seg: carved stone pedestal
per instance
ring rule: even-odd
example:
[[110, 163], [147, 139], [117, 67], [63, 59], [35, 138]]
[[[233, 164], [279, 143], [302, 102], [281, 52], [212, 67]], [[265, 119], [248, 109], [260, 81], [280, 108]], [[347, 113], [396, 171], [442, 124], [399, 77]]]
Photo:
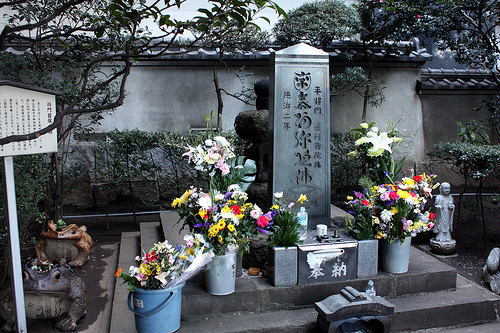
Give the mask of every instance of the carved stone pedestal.
[[430, 245], [433, 252], [438, 254], [442, 254], [446, 255], [447, 254], [451, 254], [455, 251], [456, 245], [456, 240], [452, 239], [445, 241], [436, 241], [435, 239], [431, 239], [430, 241]]

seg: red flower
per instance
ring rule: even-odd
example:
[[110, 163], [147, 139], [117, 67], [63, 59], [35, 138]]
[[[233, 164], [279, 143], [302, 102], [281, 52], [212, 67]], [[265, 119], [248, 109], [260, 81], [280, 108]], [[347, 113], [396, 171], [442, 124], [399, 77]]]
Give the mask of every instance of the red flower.
[[362, 202], [362, 204], [368, 207], [369, 205], [369, 201], [367, 199], [363, 199]]
[[241, 213], [241, 208], [239, 206], [235, 205], [234, 204], [231, 208], [235, 215], [240, 215]]
[[392, 199], [398, 199], [399, 197], [397, 193], [397, 192], [392, 191], [389, 193], [389, 197]]
[[436, 215], [435, 213], [431, 212], [429, 214], [429, 219], [431, 220], [435, 219]]
[[267, 217], [264, 215], [262, 215], [262, 216], [258, 218], [257, 223], [260, 227], [264, 228], [268, 225], [269, 221], [268, 217]]
[[155, 259], [157, 258], [156, 255], [155, 251], [150, 252], [152, 253], [147, 253], [146, 255], [146, 259], [149, 261], [157, 260]]
[[417, 182], [422, 182], [423, 178], [421, 175], [417, 175], [413, 177], [413, 180]]

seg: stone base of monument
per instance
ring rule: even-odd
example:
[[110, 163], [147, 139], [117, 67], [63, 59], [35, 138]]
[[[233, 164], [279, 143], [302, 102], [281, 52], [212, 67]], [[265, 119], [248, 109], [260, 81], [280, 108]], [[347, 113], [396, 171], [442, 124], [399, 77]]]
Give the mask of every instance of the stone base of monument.
[[333, 231], [329, 231], [324, 238], [318, 238], [315, 231], [308, 231], [307, 239], [302, 242], [298, 247], [298, 283], [303, 284], [340, 281], [357, 278], [357, 250], [358, 242], [342, 231], [335, 235]]
[[369, 240], [362, 240], [358, 241], [357, 264], [357, 278], [368, 278], [376, 276], [378, 272], [378, 257], [379, 241], [375, 239], [371, 239]]
[[329, 297], [320, 302], [315, 303], [315, 307], [318, 313], [317, 324], [318, 332], [326, 332], [330, 333], [341, 332], [373, 332], [386, 333], [390, 332], [390, 324], [389, 315], [394, 314], [394, 306], [383, 298], [375, 296], [371, 296], [360, 292], [350, 286], [346, 286], [340, 293]]
[[456, 240], [450, 239], [452, 240], [444, 241], [436, 241], [434, 238], [430, 240], [430, 245], [433, 252], [439, 254], [445, 255], [454, 253], [456, 248]]

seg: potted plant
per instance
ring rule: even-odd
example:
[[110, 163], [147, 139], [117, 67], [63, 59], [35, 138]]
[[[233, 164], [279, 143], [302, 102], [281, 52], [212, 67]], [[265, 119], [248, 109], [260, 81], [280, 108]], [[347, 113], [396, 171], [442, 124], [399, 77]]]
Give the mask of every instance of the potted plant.
[[136, 260], [140, 262], [140, 266], [131, 266], [128, 273], [125, 273], [119, 268], [114, 276], [122, 278], [129, 291], [128, 302], [128, 307], [135, 315], [136, 330], [143, 333], [175, 332], [180, 326], [182, 290], [186, 280], [193, 276], [210, 261], [213, 255], [201, 235], [185, 235], [186, 245], [173, 246], [167, 241], [156, 243], [143, 257], [137, 256]]
[[[286, 206], [282, 205], [283, 192], [274, 193], [275, 203], [271, 208], [270, 213], [271, 218], [269, 255], [269, 279], [274, 286], [284, 286], [297, 284], [298, 278], [298, 249], [300, 226], [296, 212], [291, 209], [295, 204], [293, 201]], [[297, 201], [301, 203], [307, 200], [306, 195], [301, 195]]]
[[361, 192], [354, 192], [354, 196], [348, 196], [347, 199], [348, 212], [352, 217], [346, 217], [345, 229], [347, 234], [358, 241], [357, 260], [357, 278], [366, 278], [376, 276], [378, 272], [378, 259], [379, 241], [375, 237], [375, 229], [372, 223], [372, 210], [366, 205], [362, 203], [364, 199], [366, 204], [368, 201]]

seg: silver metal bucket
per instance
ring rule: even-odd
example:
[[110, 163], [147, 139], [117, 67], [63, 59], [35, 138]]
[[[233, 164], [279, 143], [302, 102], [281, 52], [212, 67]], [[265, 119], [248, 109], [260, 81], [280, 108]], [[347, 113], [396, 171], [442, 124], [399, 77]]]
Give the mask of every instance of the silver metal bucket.
[[235, 252], [220, 256], [214, 256], [211, 262], [209, 262], [205, 271], [205, 276], [206, 288], [208, 292], [213, 295], [227, 295], [233, 293], [235, 290], [236, 270], [237, 258], [237, 252]]

